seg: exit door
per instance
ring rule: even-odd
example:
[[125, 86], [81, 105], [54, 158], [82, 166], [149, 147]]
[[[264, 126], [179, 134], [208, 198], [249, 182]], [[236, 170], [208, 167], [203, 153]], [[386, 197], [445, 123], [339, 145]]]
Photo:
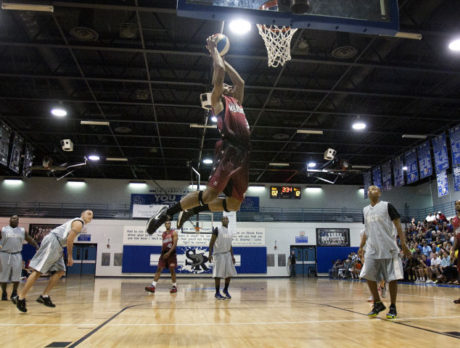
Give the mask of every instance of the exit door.
[[299, 276], [316, 276], [316, 246], [303, 246], [291, 245], [291, 254], [294, 250], [296, 258], [296, 274]]
[[95, 275], [96, 262], [97, 248], [97, 244], [74, 244], [72, 252], [73, 256], [73, 266], [67, 268], [67, 274], [90, 275]]

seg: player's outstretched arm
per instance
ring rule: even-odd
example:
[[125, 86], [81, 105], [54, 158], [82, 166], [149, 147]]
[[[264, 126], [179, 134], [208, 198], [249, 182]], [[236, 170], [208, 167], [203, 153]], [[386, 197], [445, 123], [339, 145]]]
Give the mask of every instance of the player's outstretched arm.
[[234, 97], [238, 100], [241, 105], [243, 104], [244, 94], [244, 87], [245, 83], [241, 76], [238, 73], [227, 61], [224, 61], [225, 66], [225, 70], [229, 76], [231, 80], [234, 87]]
[[212, 82], [213, 84], [213, 88], [211, 96], [211, 104], [217, 114], [223, 109], [223, 105], [221, 99], [223, 91], [223, 86], [225, 75], [225, 66], [224, 62], [217, 49], [216, 41], [216, 37], [211, 36], [207, 38], [207, 43], [206, 47], [210, 53], [213, 60], [213, 78]]

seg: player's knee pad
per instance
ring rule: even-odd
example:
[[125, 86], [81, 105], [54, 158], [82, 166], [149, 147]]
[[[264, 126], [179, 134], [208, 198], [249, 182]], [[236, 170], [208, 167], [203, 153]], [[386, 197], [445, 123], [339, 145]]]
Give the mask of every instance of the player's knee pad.
[[223, 201], [223, 208], [225, 212], [230, 212], [227, 207], [227, 202], [225, 198]]
[[199, 203], [202, 207], [203, 206], [206, 204], [203, 200], [203, 191], [199, 191], [198, 198]]

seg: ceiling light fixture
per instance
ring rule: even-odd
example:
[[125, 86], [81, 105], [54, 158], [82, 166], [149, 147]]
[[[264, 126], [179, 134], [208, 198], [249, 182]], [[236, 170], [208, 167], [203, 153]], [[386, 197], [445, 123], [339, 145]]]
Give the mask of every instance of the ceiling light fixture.
[[64, 108], [60, 106], [56, 106], [51, 109], [51, 114], [56, 117], [61, 118], [66, 117], [67, 115], [67, 110]]
[[229, 26], [230, 30], [234, 33], [238, 35], [243, 35], [248, 33], [251, 29], [251, 25], [249, 21], [242, 19], [237, 19], [230, 21]]
[[218, 121], [217, 117], [215, 116], [211, 116], [210, 120], [215, 123]]
[[134, 188], [138, 189], [147, 187], [147, 183], [144, 181], [130, 181], [129, 186], [130, 188]]
[[290, 163], [278, 162], [272, 162], [268, 164], [270, 165], [269, 166], [287, 167], [290, 166]]
[[373, 166], [369, 165], [352, 165], [352, 168], [355, 169], [369, 169]]
[[127, 162], [128, 160], [127, 158], [117, 157], [106, 157], [106, 161], [112, 161]]
[[6, 178], [8, 179], [4, 179], [4, 184], [10, 186], [18, 186], [23, 184], [23, 180], [19, 178]]
[[426, 139], [427, 137], [427, 135], [415, 134], [404, 134], [403, 133], [402, 138], [413, 139]]
[[87, 125], [104, 126], [109, 126], [110, 124], [110, 122], [106, 121], [97, 121], [85, 120], [81, 120], [80, 123], [82, 125]]
[[202, 128], [211, 129], [216, 129], [217, 127], [217, 125], [205, 125], [193, 123], [191, 125], [190, 123], [190, 128], [199, 128], [204, 129]]
[[37, 1], [35, 0], [34, 3], [28, 3], [12, 2], [4, 0], [1, 7], [4, 10], [12, 10], [25, 11], [48, 12], [54, 12], [54, 6], [50, 5], [48, 2], [42, 1]]
[[408, 169], [408, 167], [407, 166], [403, 166], [402, 169], [403, 171], [407, 171]]
[[203, 159], [203, 163], [205, 164], [209, 164], [208, 165], [213, 163], [213, 160], [208, 158], [204, 158], [206, 159]]
[[361, 120], [359, 116], [353, 121], [352, 127], [353, 129], [358, 131], [363, 130], [367, 127], [366, 123]]
[[449, 49], [455, 52], [460, 52], [460, 39], [453, 39], [449, 44]]
[[307, 165], [308, 167], [309, 168], [315, 168], [317, 164], [315, 163], [317, 162], [310, 161], [310, 163], [309, 161]]
[[100, 156], [99, 155], [91, 154], [93, 155], [89, 155], [88, 158], [89, 160], [94, 161], [98, 161], [100, 160]]
[[316, 130], [302, 129], [298, 129], [297, 132], [299, 134], [310, 134], [323, 135], [323, 130]]

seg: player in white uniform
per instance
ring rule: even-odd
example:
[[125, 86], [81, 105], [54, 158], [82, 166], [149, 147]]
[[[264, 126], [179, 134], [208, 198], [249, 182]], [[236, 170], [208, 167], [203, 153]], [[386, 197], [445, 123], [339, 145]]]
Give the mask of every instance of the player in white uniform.
[[[236, 276], [235, 261], [232, 246], [232, 235], [228, 228], [229, 220], [227, 216], [222, 216], [222, 227], [216, 227], [213, 232], [209, 247], [209, 261], [214, 262], [213, 275], [215, 282], [216, 291], [215, 298], [221, 300], [226, 299], [232, 299], [228, 291], [229, 284], [232, 277]], [[225, 297], [220, 294], [220, 279], [225, 277], [225, 286], [223, 292]]]
[[90, 223], [93, 217], [93, 211], [87, 210], [82, 213], [80, 218], [76, 218], [69, 220], [64, 224], [53, 229], [43, 240], [39, 249], [31, 261], [29, 267], [34, 270], [29, 277], [24, 287], [20, 292], [18, 296], [12, 298], [13, 302], [21, 312], [27, 312], [25, 298], [27, 293], [41, 274], [49, 272], [53, 273], [43, 293], [38, 297], [37, 302], [41, 303], [49, 307], [55, 307], [49, 296], [50, 291], [65, 272], [65, 267], [63, 255], [63, 248], [67, 246], [67, 253], [68, 255], [67, 266], [73, 266], [72, 251], [74, 240], [78, 234], [82, 231], [84, 225]]
[[10, 219], [9, 225], [2, 228], [0, 235], [0, 282], [2, 290], [2, 300], [7, 301], [7, 283], [13, 282], [13, 290], [10, 298], [16, 297], [22, 270], [22, 257], [21, 253], [24, 239], [38, 250], [38, 245], [32, 237], [27, 233], [23, 227], [18, 227], [19, 219], [17, 215], [13, 215]]
[[365, 232], [361, 241], [358, 254], [362, 258], [364, 252], [363, 248], [366, 244], [366, 256], [360, 276], [366, 279], [374, 300], [374, 305], [372, 311], [367, 315], [374, 318], [380, 312], [386, 309], [380, 298], [377, 288], [377, 282], [384, 280], [389, 283], [391, 303], [389, 311], [386, 316], [389, 320], [397, 317], [396, 307], [397, 287], [397, 279], [403, 279], [403, 271], [402, 264], [399, 254], [399, 248], [396, 241], [396, 231], [399, 237], [402, 249], [406, 256], [410, 257], [411, 253], [406, 244], [405, 236], [400, 223], [400, 215], [391, 203], [380, 201], [381, 192], [378, 186], [370, 186], [368, 190], [368, 196], [371, 203], [363, 209], [365, 228]]

